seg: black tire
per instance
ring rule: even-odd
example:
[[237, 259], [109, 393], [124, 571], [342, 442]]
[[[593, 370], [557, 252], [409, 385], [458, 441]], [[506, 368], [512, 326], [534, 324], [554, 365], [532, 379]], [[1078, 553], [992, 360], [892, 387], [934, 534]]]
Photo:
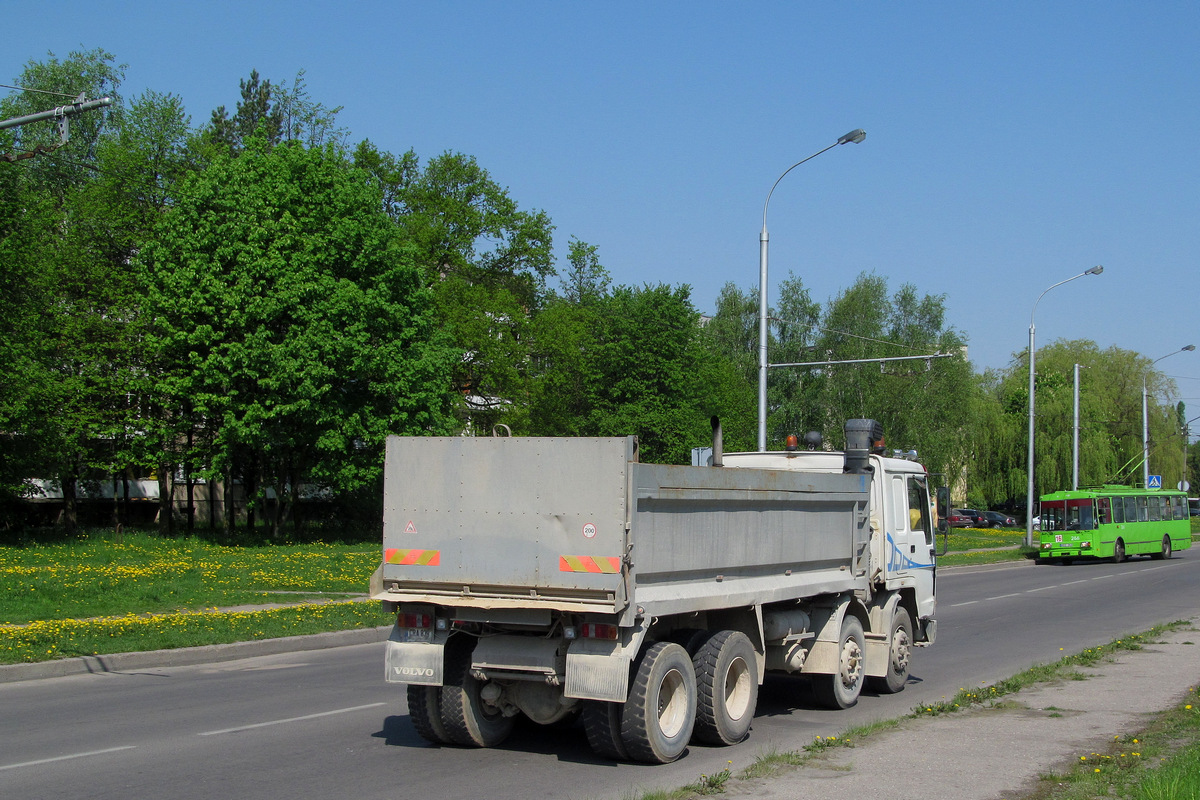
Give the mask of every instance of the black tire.
[[1151, 554], [1151, 558], [1157, 560], [1170, 559], [1173, 552], [1172, 544], [1169, 535], [1165, 535], [1162, 542], [1162, 547], [1160, 552], [1155, 554]]
[[759, 687], [756, 651], [748, 637], [740, 631], [724, 630], [709, 637], [700, 647], [692, 659], [696, 674], [697, 692], [697, 711], [693, 737], [700, 742], [717, 745], [731, 745], [742, 741], [748, 736], [755, 712]]
[[1119, 538], [1114, 545], [1114, 552], [1113, 559], [1114, 563], [1121, 563], [1126, 561], [1127, 557], [1123, 540]]
[[474, 747], [491, 747], [502, 743], [510, 734], [514, 724], [514, 718], [504, 716], [500, 710], [486, 703], [480, 695], [484, 684], [470, 674], [471, 648], [454, 648], [453, 653], [448, 646], [446, 656], [446, 685], [442, 687], [440, 708], [442, 723], [451, 741], [460, 745]]
[[897, 607], [892, 619], [890, 634], [890, 649], [888, 663], [888, 673], [884, 676], [868, 678], [868, 685], [880, 694], [894, 694], [903, 690], [908, 680], [910, 669], [910, 661], [913, 644], [912, 625], [910, 616], [906, 609]]
[[812, 687], [815, 698], [820, 705], [834, 709], [844, 709], [852, 707], [856, 704], [864, 683], [864, 669], [865, 639], [861, 622], [851, 614], [846, 614], [842, 622], [838, 643], [839, 667], [837, 674], [813, 674], [812, 679]]
[[697, 629], [679, 629], [672, 632], [667, 640], [682, 645], [689, 655], [694, 657], [702, 645], [708, 640], [710, 635], [708, 631]]
[[407, 688], [407, 701], [410, 718], [417, 733], [426, 740], [435, 744], [446, 744], [452, 741], [441, 719], [440, 701], [441, 697], [441, 687], [415, 685], [409, 684]]
[[667, 763], [675, 760], [683, 754], [692, 734], [696, 715], [697, 691], [695, 671], [690, 657], [681, 645], [671, 642], [656, 642], [644, 653], [635, 672], [633, 685], [622, 715], [622, 740], [631, 758], [648, 763]]
[[592, 750], [596, 755], [606, 758], [618, 760], [628, 760], [629, 754], [621, 738], [621, 721], [623, 705], [619, 703], [596, 701], [590, 701], [584, 704], [582, 715], [586, 737]]

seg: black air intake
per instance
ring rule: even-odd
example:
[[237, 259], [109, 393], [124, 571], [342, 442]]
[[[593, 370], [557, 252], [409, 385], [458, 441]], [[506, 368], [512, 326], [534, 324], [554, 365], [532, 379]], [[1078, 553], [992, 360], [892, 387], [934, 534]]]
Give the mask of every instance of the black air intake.
[[846, 422], [845, 427], [846, 443], [844, 469], [844, 473], [860, 474], [869, 471], [869, 457], [871, 453], [882, 451], [884, 435], [883, 427], [880, 422], [870, 419], [851, 419]]

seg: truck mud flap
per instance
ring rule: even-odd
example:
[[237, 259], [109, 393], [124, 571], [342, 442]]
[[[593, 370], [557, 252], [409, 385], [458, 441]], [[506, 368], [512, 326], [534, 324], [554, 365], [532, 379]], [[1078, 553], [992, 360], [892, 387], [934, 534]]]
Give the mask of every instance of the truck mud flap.
[[566, 676], [564, 695], [570, 698], [596, 700], [623, 703], [627, 700], [632, 660], [639, 650], [648, 628], [644, 622], [636, 628], [625, 632], [626, 642], [579, 639], [572, 642], [566, 657]]
[[444, 681], [444, 641], [430, 642], [408, 642], [400, 641], [397, 627], [393, 629], [391, 636], [386, 643], [385, 660], [385, 680], [389, 683], [442, 686]]

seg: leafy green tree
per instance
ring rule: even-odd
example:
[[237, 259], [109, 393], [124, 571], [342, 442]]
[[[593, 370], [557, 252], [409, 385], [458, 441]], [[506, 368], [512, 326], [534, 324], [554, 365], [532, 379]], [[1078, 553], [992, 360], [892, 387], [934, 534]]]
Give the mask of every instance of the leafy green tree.
[[9, 232], [32, 247], [34, 261], [23, 277], [31, 292], [24, 308], [36, 306], [37, 320], [22, 333], [37, 335], [32, 342], [26, 335], [21, 366], [21, 418], [15, 425], [38, 454], [41, 477], [57, 478], [63, 489], [67, 526], [75, 526], [77, 484], [98, 468], [111, 473], [122, 458], [116, 451], [114, 433], [123, 430], [128, 417], [123, 397], [131, 378], [129, 348], [131, 281], [119, 249], [113, 247], [108, 210], [93, 202], [99, 182], [97, 160], [106, 140], [124, 115], [117, 92], [124, 72], [104, 50], [74, 52], [61, 61], [51, 54], [44, 62], [30, 62], [16, 82], [29, 90], [0, 103], [0, 115], [7, 117], [45, 110], [48, 92], [71, 97], [113, 96], [113, 108], [71, 117], [68, 141], [62, 145], [54, 125], [38, 123], [20, 127], [7, 142], [17, 150], [60, 144], [50, 152], [19, 163], [20, 175], [9, 172], [12, 187], [22, 196], [22, 210], [9, 217]]
[[447, 384], [456, 353], [436, 331], [430, 290], [423, 287], [413, 252], [400, 241], [365, 173], [341, 159], [332, 147], [270, 146], [266, 140], [251, 138], [239, 156], [219, 156], [205, 169], [184, 181], [140, 259], [148, 282], [146, 317], [154, 321], [150, 341], [156, 361], [163, 366], [161, 404], [212, 425], [209, 474], [242, 477], [259, 497], [270, 486], [281, 499], [293, 499], [300, 482], [310, 481], [348, 492], [379, 480], [386, 434], [446, 433], [452, 430]]
[[597, 247], [572, 237], [568, 246], [568, 260], [571, 267], [563, 280], [563, 297], [570, 303], [581, 305], [597, 302], [608, 295], [611, 279], [609, 273], [599, 262]]
[[61, 218], [50, 196], [33, 191], [24, 164], [0, 162], [0, 504], [27, 495], [31, 489], [24, 479], [42, 473], [38, 458], [43, 443], [52, 439], [53, 431], [48, 428], [49, 418], [45, 413], [46, 395], [53, 388], [47, 349], [52, 288], [43, 266], [51, 255], [57, 223]]
[[440, 320], [464, 354], [453, 375], [453, 387], [461, 399], [459, 408], [469, 424], [485, 427], [522, 399], [528, 377], [531, 320], [545, 300], [546, 280], [553, 272], [551, 248], [553, 227], [544, 211], [522, 211], [508, 193], [470, 156], [448, 152], [429, 161], [423, 169], [411, 151], [399, 157], [384, 153], [365, 141], [354, 152], [355, 163], [370, 172], [382, 190], [383, 206], [411, 245], [428, 284], [432, 287]]
[[711, 436], [708, 420], [713, 414], [728, 419], [744, 414], [752, 398], [733, 363], [717, 354], [701, 327], [687, 287], [658, 285], [637, 289], [621, 286], [589, 302], [577, 304], [557, 297], [534, 320], [538, 374], [532, 382], [530, 417], [534, 432], [545, 435], [607, 436], [637, 434], [642, 460], [671, 463], [688, 463], [691, 449], [709, 443]]
[[[944, 297], [919, 295], [915, 287], [905, 284], [891, 295], [883, 277], [864, 274], [823, 308], [813, 300], [799, 278], [791, 275], [779, 285], [778, 306], [769, 310], [768, 351], [771, 364], [813, 364], [808, 366], [771, 368], [768, 383], [768, 447], [780, 447], [785, 436], [815, 430], [830, 444], [838, 447], [846, 418], [869, 417], [883, 422], [889, 440], [908, 449], [917, 448], [930, 471], [960, 473], [968, 460], [963, 448], [969, 417], [971, 378], [960, 335], [944, 323]], [[717, 313], [708, 327], [718, 351], [735, 361], [744, 380], [757, 385], [758, 310], [757, 293], [743, 292], [728, 284], [719, 296]], [[955, 357], [881, 368], [878, 363], [814, 364], [951, 352]]]
[[[1109, 483], [1140, 483], [1142, 467], [1142, 398], [1143, 378], [1149, 391], [1150, 462], [1155, 474], [1163, 474], [1164, 485], [1175, 486], [1182, 474], [1182, 423], [1174, 406], [1160, 403], [1158, 399], [1176, 394], [1174, 383], [1152, 365], [1151, 360], [1136, 353], [1114, 347], [1102, 350], [1090, 340], [1059, 340], [1039, 349], [1036, 360], [1035, 491], [1038, 495], [1070, 487], [1073, 474], [1074, 422], [1074, 364], [1080, 364], [1079, 482], [1082, 486]], [[1028, 353], [1017, 353], [1009, 370], [994, 375], [984, 390], [1000, 413], [995, 425], [1007, 432], [1003, 441], [982, 440], [981, 465], [986, 487], [982, 496], [991, 503], [1023, 496], [1027, 486]]]

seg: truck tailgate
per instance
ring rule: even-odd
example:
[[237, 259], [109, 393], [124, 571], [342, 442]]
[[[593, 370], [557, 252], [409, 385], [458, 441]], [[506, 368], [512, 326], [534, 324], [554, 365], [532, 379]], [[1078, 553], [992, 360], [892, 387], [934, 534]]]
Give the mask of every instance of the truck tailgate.
[[630, 462], [633, 458], [633, 438], [453, 437], [389, 437], [386, 449], [384, 528], [383, 596], [475, 607], [537, 607], [618, 611], [625, 603], [623, 560], [626, 553]]

